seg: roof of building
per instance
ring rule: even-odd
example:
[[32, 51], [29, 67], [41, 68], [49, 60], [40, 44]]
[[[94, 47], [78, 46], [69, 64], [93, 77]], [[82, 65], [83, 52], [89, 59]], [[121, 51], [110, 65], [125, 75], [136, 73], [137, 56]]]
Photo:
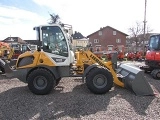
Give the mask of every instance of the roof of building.
[[125, 36], [129, 36], [127, 34], [120, 31], [112, 27], [108, 26], [104, 27], [99, 29], [101, 30], [99, 30], [87, 36], [87, 38], [88, 38], [94, 34], [107, 28], [109, 28], [119, 32], [125, 35]]
[[73, 39], [81, 39], [85, 38], [80, 32], [74, 31], [76, 32], [72, 35]]
[[4, 42], [14, 42], [23, 43], [21, 44], [27, 43], [19, 37], [8, 37], [5, 39], [1, 41]]

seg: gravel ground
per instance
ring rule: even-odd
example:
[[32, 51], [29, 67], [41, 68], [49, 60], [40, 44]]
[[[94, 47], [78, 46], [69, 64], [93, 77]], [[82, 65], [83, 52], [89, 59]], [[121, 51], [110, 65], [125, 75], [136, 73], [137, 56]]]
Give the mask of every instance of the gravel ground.
[[136, 120], [160, 120], [160, 100], [159, 96], [160, 88], [160, 81], [152, 79], [149, 74], [145, 74], [145, 76], [148, 81], [157, 92], [157, 96], [137, 96], [125, 89], [117, 86], [114, 86], [111, 91], [106, 94], [102, 95], [95, 95], [90, 92], [85, 85], [81, 81], [81, 79], [77, 78], [63, 78], [58, 86], [50, 94], [46, 95], [35, 95], [30, 92], [27, 85], [14, 78], [12, 79], [6, 79], [5, 76], [0, 75], [0, 120], [50, 120], [54, 119], [65, 120], [82, 120], [80, 119], [89, 120], [120, 120], [124, 119], [129, 120], [129, 119]]

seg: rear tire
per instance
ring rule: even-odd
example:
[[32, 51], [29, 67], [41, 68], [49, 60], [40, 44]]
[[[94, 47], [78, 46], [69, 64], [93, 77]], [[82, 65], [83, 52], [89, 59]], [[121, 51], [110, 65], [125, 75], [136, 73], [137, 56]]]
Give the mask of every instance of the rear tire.
[[107, 92], [112, 88], [113, 84], [113, 77], [112, 75], [107, 69], [103, 68], [97, 68], [99, 67], [91, 69], [89, 73], [87, 74], [86, 79], [86, 84], [89, 90], [94, 93], [97, 94], [103, 94]]
[[27, 78], [28, 84], [28, 86], [31, 92], [38, 95], [43, 95], [47, 94], [51, 92], [52, 88], [56, 86], [56, 82], [55, 78], [48, 70], [44, 69], [40, 68], [42, 69], [37, 69], [31, 72]]

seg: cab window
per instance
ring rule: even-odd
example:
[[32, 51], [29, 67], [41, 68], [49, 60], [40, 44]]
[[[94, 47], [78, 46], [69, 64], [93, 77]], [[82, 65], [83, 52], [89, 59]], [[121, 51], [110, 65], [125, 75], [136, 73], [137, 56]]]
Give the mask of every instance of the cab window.
[[42, 41], [43, 51], [51, 53], [58, 55], [64, 56], [67, 57], [68, 55], [68, 50], [67, 43], [62, 31], [61, 30], [58, 26], [49, 26], [45, 27], [42, 27]]
[[157, 50], [155, 49], [159, 49], [159, 37], [157, 36], [152, 36], [150, 40], [149, 48], [152, 49]]

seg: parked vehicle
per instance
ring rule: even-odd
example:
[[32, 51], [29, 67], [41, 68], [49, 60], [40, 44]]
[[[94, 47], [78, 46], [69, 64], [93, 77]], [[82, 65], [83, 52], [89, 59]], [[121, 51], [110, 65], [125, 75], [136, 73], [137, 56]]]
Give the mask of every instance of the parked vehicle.
[[[44, 25], [35, 27], [34, 30], [38, 33], [37, 40], [42, 43], [42, 48], [40, 45], [37, 50], [33, 52], [26, 52], [20, 55], [17, 61], [15, 70], [10, 69], [7, 73], [13, 74], [16, 77], [21, 81], [27, 83], [30, 90], [32, 92], [35, 94], [42, 95], [50, 93], [53, 88], [58, 85], [61, 78], [68, 77], [81, 77], [83, 82], [85, 81], [86, 85], [91, 92], [95, 94], [103, 94], [110, 91], [113, 86], [113, 82], [117, 85], [132, 91], [137, 95], [154, 95], [153, 91], [143, 75], [143, 71], [129, 64], [120, 64], [117, 68], [117, 52], [112, 53], [111, 61], [105, 62], [100, 59], [93, 53], [89, 50], [82, 50], [76, 51], [74, 56], [73, 50], [71, 50], [68, 39], [66, 33], [64, 29], [65, 24], [55, 22], [55, 23], [48, 25]], [[75, 60], [75, 56], [76, 55], [76, 59]]]
[[27, 51], [30, 51], [30, 49], [27, 44], [16, 44], [18, 43], [14, 44], [11, 44], [3, 42], [0, 42], [0, 54], [1, 52], [0, 61], [0, 68], [1, 74], [4, 74], [5, 72], [5, 67], [4, 69], [5, 65], [5, 62], [8, 62], [10, 66], [14, 66], [16, 63], [16, 61], [19, 55]]

